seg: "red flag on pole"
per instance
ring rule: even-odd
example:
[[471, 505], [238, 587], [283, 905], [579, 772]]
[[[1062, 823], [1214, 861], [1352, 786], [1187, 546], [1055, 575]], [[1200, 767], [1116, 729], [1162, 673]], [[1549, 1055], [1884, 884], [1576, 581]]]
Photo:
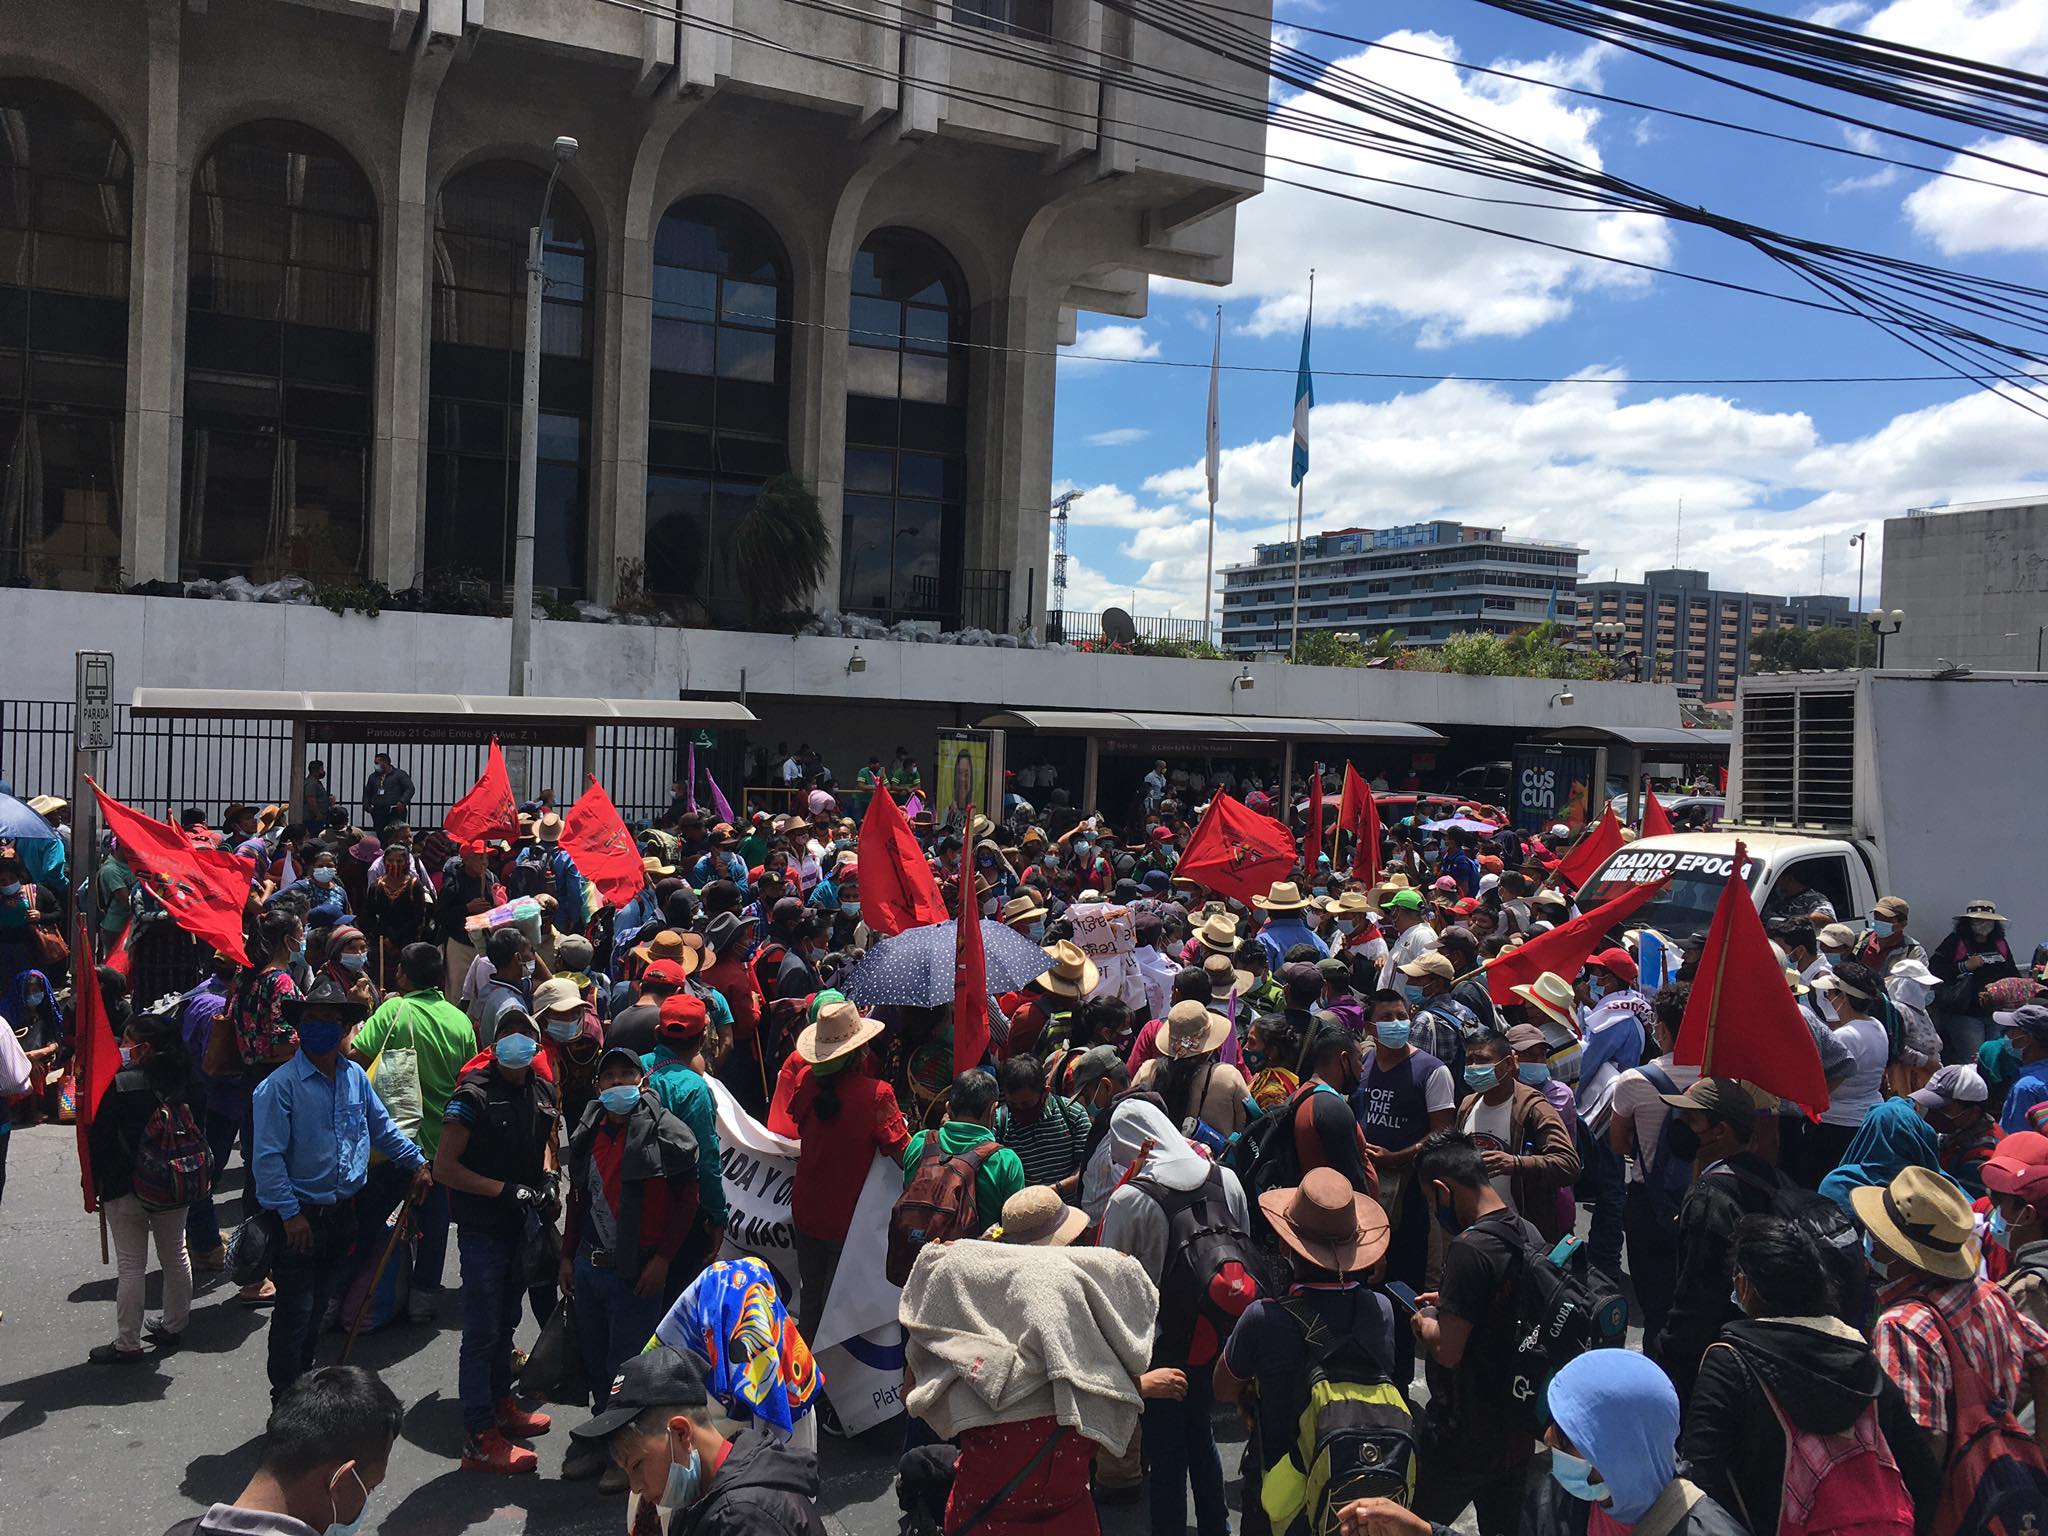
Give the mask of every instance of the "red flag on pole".
[[[953, 1011], [954, 1075], [979, 1066], [988, 1050], [990, 1037], [987, 1019], [988, 996], [977, 878], [970, 863], [960, 871], [956, 939], [956, 972]], [[971, 803], [964, 808], [963, 824], [972, 827], [974, 812]], [[863, 912], [868, 903], [865, 861], [862, 867]]]
[[81, 957], [74, 989], [75, 1042], [73, 1064], [76, 1141], [85, 1211], [89, 1213], [99, 1209], [90, 1148], [91, 1125], [99, 1105], [118, 1069], [119, 1048], [111, 1030], [96, 978], [87, 960], [91, 954], [88, 935], [82, 917], [75, 925], [74, 955]]
[[878, 785], [864, 815], [859, 843], [859, 877], [862, 918], [875, 933], [889, 937], [909, 928], [945, 922], [948, 914], [929, 865], [909, 824], [885, 787]]
[[1308, 827], [1310, 852], [1304, 858], [1307, 877], [1312, 881], [1317, 878], [1320, 860], [1326, 836], [1323, 820], [1324, 804], [1323, 765], [1319, 761], [1313, 765], [1308, 801]]
[[486, 766], [480, 779], [450, 810], [444, 822], [444, 831], [459, 844], [493, 837], [516, 838], [519, 830], [517, 806], [500, 746], [495, 738], [490, 743]]
[[[177, 827], [155, 820], [112, 798], [90, 780], [103, 820], [120, 845], [136, 878], [155, 896], [180, 928], [247, 965], [249, 961], [244, 946], [244, 916], [253, 879], [252, 864], [219, 848], [195, 848]], [[73, 952], [81, 970], [88, 968], [90, 949]]]
[[1511, 990], [1514, 985], [1529, 985], [1546, 970], [1572, 981], [1593, 951], [1602, 947], [1611, 931], [1665, 890], [1669, 877], [1633, 887], [1612, 900], [1500, 954], [1484, 967], [1490, 997], [1496, 1004], [1509, 1005], [1520, 1001]]
[[1228, 794], [1220, 791], [1213, 798], [1176, 866], [1176, 875], [1197, 882], [1248, 904], [1253, 896], [1265, 896], [1273, 883], [1289, 879], [1300, 854], [1295, 840], [1287, 828], [1271, 818], [1252, 811]]
[[1339, 827], [1354, 833], [1354, 843], [1351, 872], [1354, 878], [1368, 881], [1377, 878], [1379, 861], [1380, 823], [1375, 799], [1368, 784], [1347, 761], [1339, 811]]
[[616, 908], [624, 908], [641, 893], [647, 880], [639, 847], [600, 782], [592, 775], [585, 793], [567, 810], [562, 829], [561, 846], [570, 854], [578, 873], [593, 883], [604, 900]]
[[1674, 829], [1669, 817], [1653, 792], [1646, 789], [1640, 824], [1641, 835], [1645, 837], [1672, 835]]
[[1699, 1066], [1702, 1076], [1738, 1077], [1815, 1114], [1828, 1107], [1829, 1095], [1817, 1048], [1771, 946], [1744, 879], [1746, 848], [1736, 841], [1731, 868], [1708, 929], [1673, 1058], [1678, 1064]]
[[1611, 855], [1625, 845], [1621, 824], [1610, 803], [1596, 825], [1558, 866], [1555, 875], [1567, 881], [1576, 889], [1593, 876]]

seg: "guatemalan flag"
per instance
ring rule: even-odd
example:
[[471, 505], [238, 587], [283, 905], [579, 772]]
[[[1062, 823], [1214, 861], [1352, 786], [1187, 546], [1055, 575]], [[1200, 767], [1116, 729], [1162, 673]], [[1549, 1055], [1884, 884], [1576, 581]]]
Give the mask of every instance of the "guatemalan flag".
[[1311, 308], [1305, 320], [1294, 404], [1291, 487], [1298, 487], [1306, 477], [1309, 465], [1309, 428], [1310, 412], [1314, 402], [1310, 355], [1310, 339], [1312, 323], [1312, 299]]

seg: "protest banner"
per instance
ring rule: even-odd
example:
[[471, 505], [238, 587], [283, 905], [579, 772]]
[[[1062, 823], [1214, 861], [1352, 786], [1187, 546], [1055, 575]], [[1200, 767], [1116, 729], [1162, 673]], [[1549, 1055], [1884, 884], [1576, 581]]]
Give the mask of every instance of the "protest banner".
[[1100, 902], [1071, 904], [1065, 911], [1073, 929], [1073, 941], [1097, 967], [1102, 979], [1092, 997], [1116, 996], [1142, 1015], [1149, 1016], [1149, 1005], [1143, 975], [1138, 964], [1132, 919], [1128, 907]]

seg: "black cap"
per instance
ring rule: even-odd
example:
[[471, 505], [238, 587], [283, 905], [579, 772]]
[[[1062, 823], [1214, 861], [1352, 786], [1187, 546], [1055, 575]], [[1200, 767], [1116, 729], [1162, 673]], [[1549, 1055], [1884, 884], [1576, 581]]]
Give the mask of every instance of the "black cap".
[[693, 1356], [664, 1344], [627, 1359], [614, 1379], [604, 1409], [570, 1431], [574, 1438], [604, 1440], [649, 1408], [686, 1408], [704, 1405], [710, 1400], [703, 1375]]

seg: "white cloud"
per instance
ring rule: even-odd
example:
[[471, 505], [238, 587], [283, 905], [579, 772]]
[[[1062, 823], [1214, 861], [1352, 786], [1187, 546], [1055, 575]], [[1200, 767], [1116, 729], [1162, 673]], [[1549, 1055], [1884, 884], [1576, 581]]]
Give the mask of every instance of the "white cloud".
[[[1829, 191], [1836, 194], [1850, 194], [1883, 188], [1897, 182], [1901, 169], [1895, 165], [1883, 165], [1864, 175], [1848, 178], [1831, 184]], [[1882, 153], [1882, 142], [1877, 134], [1869, 129], [1846, 125], [1842, 132], [1848, 147], [1863, 154]]]
[[1128, 446], [1142, 441], [1149, 436], [1149, 429], [1134, 427], [1120, 427], [1099, 432], [1088, 435], [1085, 440], [1089, 445], [1097, 447], [1117, 447]]
[[[1424, 346], [1477, 337], [1523, 335], [1567, 316], [1578, 292], [1640, 288], [1649, 278], [1631, 269], [1352, 202], [1274, 180], [1238, 215], [1232, 296], [1257, 299], [1248, 329], [1263, 335], [1299, 327], [1307, 306], [1308, 265], [1314, 252], [1317, 320], [1322, 325], [1416, 324]], [[1511, 186], [1278, 127], [1268, 134], [1268, 176], [1646, 263], [1662, 264], [1671, 252], [1671, 233], [1663, 220], [1624, 213], [1587, 214], [1474, 203], [1417, 190], [1428, 187], [1509, 199], [1533, 195]], [[1338, 61], [1335, 66], [1593, 168], [1602, 164], [1594, 136], [1602, 115], [1545, 87], [1463, 73], [1436, 62], [1375, 49]], [[1532, 61], [1503, 61], [1501, 67], [1571, 84], [1597, 84], [1602, 48]], [[1283, 102], [1348, 129], [1385, 134], [1388, 122], [1348, 111], [1320, 97], [1302, 95]], [[1391, 33], [1384, 42], [1440, 59], [1456, 56], [1455, 41], [1435, 33]], [[1355, 179], [1357, 175], [1388, 178], [1397, 185]]]
[[[1586, 578], [1679, 564], [1706, 568], [1720, 585], [1786, 594], [1822, 589], [1847, 596], [1856, 590], [1850, 534], [1868, 528], [1876, 546], [1884, 518], [1947, 497], [1963, 500], [2036, 492], [2048, 487], [2048, 428], [1985, 392], [1899, 415], [1864, 437], [1828, 442], [1805, 413], [1756, 410], [1704, 392], [1634, 397], [1625, 382], [1602, 376], [1597, 383], [1553, 385], [1525, 398], [1496, 387], [1452, 381], [1379, 403], [1340, 401], [1316, 408], [1307, 529], [1390, 526], [1439, 516], [1584, 546]], [[1203, 473], [1198, 461], [1151, 476], [1134, 494], [1114, 485], [1092, 486], [1074, 509], [1076, 521], [1128, 535], [1115, 549], [1134, 565], [1142, 613], [1147, 593], [1170, 593], [1180, 614], [1199, 612], [1207, 533]], [[1291, 538], [1294, 500], [1287, 484], [1288, 437], [1278, 436], [1227, 448], [1222, 456], [1216, 567], [1250, 558], [1255, 544]], [[1881, 551], [1872, 547], [1865, 596], [1876, 593]], [[1673, 558], [1682, 500], [1682, 544]]]
[[[1953, 156], [1945, 169], [2007, 185], [2002, 187], [1942, 178], [1930, 178], [1904, 200], [1904, 210], [1916, 230], [1949, 256], [1988, 251], [2048, 250], [2048, 194], [2048, 179], [2036, 180], [2021, 172]], [[1969, 147], [2033, 169], [2048, 177], [2048, 146], [2012, 137], [1982, 140]], [[2031, 183], [2031, 191], [2018, 190], [2019, 185]]]
[[1869, 14], [1870, 7], [1859, 0], [1838, 0], [1838, 3], [1824, 4], [1806, 15], [1804, 19], [1816, 25], [1840, 29], [1847, 28]]
[[1059, 359], [1059, 369], [1068, 376], [1096, 370], [1111, 362], [1156, 358], [1160, 356], [1160, 344], [1148, 336], [1142, 324], [1112, 324], [1091, 327], [1079, 332], [1071, 350], [1063, 351]]
[[2040, 73], [2048, 71], [2048, 8], [2038, 0], [1895, 0], [1864, 22], [1860, 30], [1872, 36], [1989, 64]]

